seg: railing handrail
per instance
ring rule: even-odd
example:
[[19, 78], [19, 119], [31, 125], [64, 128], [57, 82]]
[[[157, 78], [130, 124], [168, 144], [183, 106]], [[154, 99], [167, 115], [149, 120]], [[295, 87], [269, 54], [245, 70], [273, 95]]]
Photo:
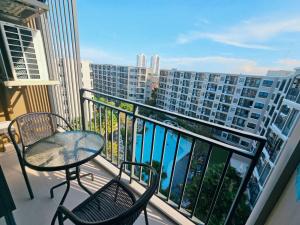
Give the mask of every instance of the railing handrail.
[[163, 109], [141, 103], [118, 97], [117, 97], [97, 91], [85, 88], [82, 88], [81, 90], [107, 97], [116, 100], [125, 102], [131, 104], [149, 109], [158, 111], [162, 113], [163, 113], [183, 119], [198, 123], [199, 124], [207, 126], [212, 128], [216, 128], [226, 132], [229, 132], [233, 134], [247, 138], [249, 138], [253, 139], [257, 141], [266, 141], [266, 138], [262, 136], [245, 131], [240, 130], [233, 128], [221, 125], [207, 121], [192, 117], [173, 112]]
[[134, 113], [105, 103], [97, 100], [86, 97], [83, 97], [84, 99], [104, 106], [113, 109], [117, 110], [121, 112], [129, 114], [131, 116], [135, 116], [135, 117], [140, 119], [145, 120], [151, 123], [154, 123], [163, 127], [166, 128], [173, 130], [193, 138], [195, 138], [207, 143], [212, 143], [217, 146], [221, 147], [241, 156], [247, 157], [247, 158], [251, 159], [256, 156], [253, 152], [247, 151], [232, 145], [228, 144], [222, 142], [209, 137], [204, 136], [193, 132], [186, 129], [179, 128], [163, 122], [138, 114], [134, 114]]

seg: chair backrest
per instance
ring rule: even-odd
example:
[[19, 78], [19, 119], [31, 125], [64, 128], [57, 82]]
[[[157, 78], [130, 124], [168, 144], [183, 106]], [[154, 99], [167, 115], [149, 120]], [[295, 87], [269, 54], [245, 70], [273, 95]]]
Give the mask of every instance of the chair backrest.
[[60, 116], [56, 114], [45, 112], [38, 112], [34, 113], [30, 113], [22, 115], [14, 119], [9, 126], [8, 129], [9, 134], [16, 148], [17, 143], [13, 134], [12, 129], [12, 125], [16, 122], [20, 137], [23, 148], [35, 143], [43, 138], [50, 136], [57, 132], [58, 124], [62, 122], [70, 129], [72, 129], [68, 122]]
[[31, 113], [18, 117], [16, 121], [18, 126], [19, 131], [21, 140], [24, 147], [25, 146], [26, 147], [32, 144], [33, 144], [41, 139], [52, 135], [56, 132], [57, 128], [57, 122], [56, 117], [50, 114], [42, 113], [43, 114]]
[[[144, 209], [146, 208], [149, 201], [154, 194], [158, 187], [159, 181], [158, 175], [156, 171], [153, 167], [146, 164], [138, 163], [127, 162], [123, 162], [121, 165], [121, 170], [124, 164], [128, 164], [137, 166], [141, 166], [146, 168], [150, 171], [151, 177], [150, 185], [148, 186], [146, 190], [139, 198], [131, 208], [112, 220], [110, 224], [130, 225], [134, 224], [134, 223]], [[120, 173], [121, 176], [121, 171]]]

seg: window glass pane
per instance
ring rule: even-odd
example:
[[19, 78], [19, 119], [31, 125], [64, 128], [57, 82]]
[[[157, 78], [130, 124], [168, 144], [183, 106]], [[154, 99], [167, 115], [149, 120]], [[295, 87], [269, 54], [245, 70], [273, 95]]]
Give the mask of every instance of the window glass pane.
[[296, 121], [299, 111], [294, 109], [293, 109], [291, 113], [283, 130], [283, 134], [287, 136], [288, 135], [290, 130], [294, 123], [292, 122]]
[[276, 119], [274, 124], [280, 129], [282, 129], [287, 119], [287, 117], [290, 111], [290, 109], [287, 105], [283, 105], [281, 108], [281, 109]]

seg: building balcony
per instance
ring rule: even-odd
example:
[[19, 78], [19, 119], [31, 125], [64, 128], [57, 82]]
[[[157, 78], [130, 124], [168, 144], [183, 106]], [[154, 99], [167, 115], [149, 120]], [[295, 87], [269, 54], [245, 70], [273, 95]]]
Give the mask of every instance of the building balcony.
[[[92, 171], [97, 177], [94, 182], [84, 177], [84, 183], [92, 190], [96, 190], [109, 180], [122, 161], [142, 162], [151, 165], [156, 169], [160, 176], [159, 186], [156, 194], [152, 199], [149, 208], [151, 224], [206, 224], [210, 221], [219, 224], [232, 224], [231, 221], [236, 219], [235, 211], [241, 201], [245, 201], [247, 185], [265, 142], [264, 138], [249, 133], [175, 113], [90, 90], [81, 89], [81, 129], [94, 131], [102, 135], [106, 141], [106, 145], [100, 156], [82, 167], [87, 171]], [[0, 158], [1, 164], [8, 177], [8, 182], [17, 206], [15, 213], [16, 221], [23, 225], [49, 223], [53, 213], [58, 204], [57, 199], [49, 199], [48, 187], [62, 179], [63, 172], [41, 173], [29, 169], [29, 174], [36, 196], [34, 200], [27, 199], [26, 187], [22, 178], [14, 149], [9, 148], [5, 153], [1, 153]], [[257, 143], [258, 149], [253, 152], [223, 142], [213, 137], [216, 130], [248, 138]], [[147, 185], [151, 176], [147, 171], [140, 172], [132, 168], [125, 171], [134, 181], [132, 188], [135, 192]], [[75, 185], [67, 197], [66, 206], [72, 208], [86, 196]], [[226, 196], [230, 196], [224, 205], [220, 208], [220, 202]], [[202, 132], [197, 128], [196, 123], [206, 130]], [[142, 215], [136, 223], [140, 225], [143, 220]], [[238, 215], [238, 219], [246, 222], [247, 217], [243, 218]], [[236, 158], [240, 159], [240, 165], [236, 167]], [[243, 211], [251, 212], [249, 207], [244, 207]], [[38, 208], [40, 213], [35, 216], [25, 216], [35, 214]], [[227, 189], [233, 186], [233, 190]], [[240, 170], [241, 166], [245, 169]]]

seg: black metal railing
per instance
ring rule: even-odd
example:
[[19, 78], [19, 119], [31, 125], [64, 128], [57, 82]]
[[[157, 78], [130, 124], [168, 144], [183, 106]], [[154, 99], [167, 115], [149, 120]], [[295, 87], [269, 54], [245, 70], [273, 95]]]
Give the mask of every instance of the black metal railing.
[[[93, 130], [102, 134], [107, 142], [102, 153], [103, 157], [118, 167], [121, 162], [126, 160], [147, 163], [155, 167], [159, 174], [159, 187], [157, 191], [158, 196], [194, 222], [209, 224], [232, 224], [241, 208], [240, 203], [245, 201], [247, 186], [264, 146], [266, 141], [263, 137], [239, 130], [179, 114], [162, 109], [101, 93], [93, 90], [81, 89], [80, 93], [82, 121], [82, 129]], [[150, 180], [152, 174], [148, 171], [142, 171], [128, 166], [127, 171], [131, 178], [146, 186]], [[227, 134], [234, 135], [249, 141], [252, 146], [251, 152], [236, 145], [222, 141]], [[239, 166], [234, 165], [236, 160], [240, 162]]]

